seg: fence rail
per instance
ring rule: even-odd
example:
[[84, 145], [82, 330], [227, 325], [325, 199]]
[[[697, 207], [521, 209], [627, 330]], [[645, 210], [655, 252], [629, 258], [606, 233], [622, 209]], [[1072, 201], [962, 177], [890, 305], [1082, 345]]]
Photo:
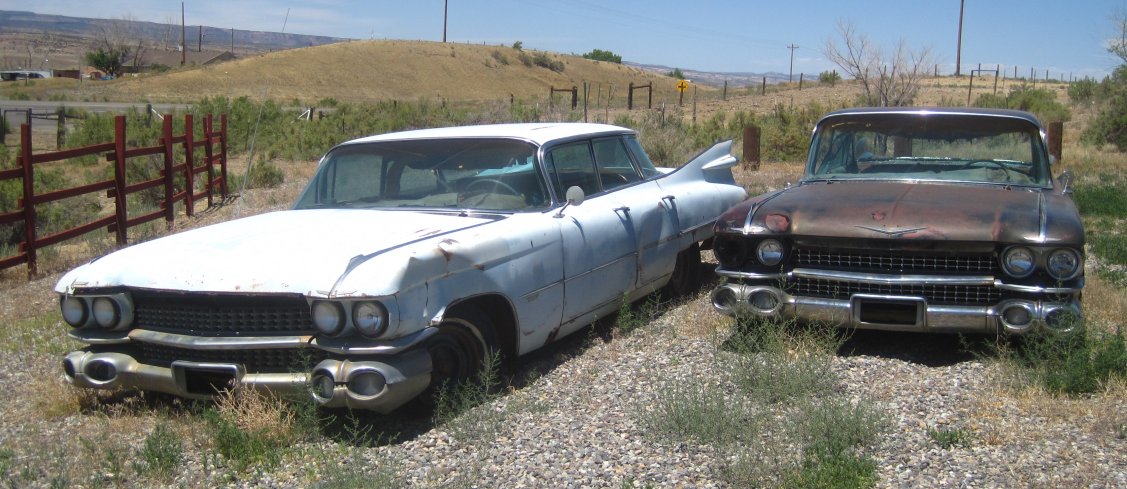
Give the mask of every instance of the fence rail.
[[[162, 218], [170, 225], [175, 220], [175, 203], [184, 202], [186, 216], [192, 216], [196, 202], [206, 198], [207, 207], [214, 205], [213, 195], [218, 191], [222, 199], [227, 198], [227, 116], [220, 115], [220, 127], [216, 130], [211, 114], [204, 117], [202, 138], [196, 139], [193, 133], [193, 116], [189, 113], [185, 118], [185, 134], [173, 136], [172, 117], [163, 118], [162, 137], [156, 146], [127, 149], [126, 116], [115, 116], [115, 141], [77, 148], [37, 154], [32, 153], [32, 133], [29, 124], [21, 124], [21, 151], [17, 158], [18, 168], [0, 171], [0, 182], [7, 180], [21, 180], [22, 196], [17, 203], [17, 210], [0, 215], [0, 225], [16, 225], [22, 221], [24, 232], [23, 241], [19, 243], [17, 254], [0, 258], [0, 270], [26, 263], [29, 280], [37, 275], [37, 250], [104, 228], [114, 234], [119, 247], [128, 244], [128, 228]], [[37, 235], [37, 221], [36, 206], [101, 191], [114, 200], [114, 213], [76, 226], [41, 237]], [[70, 188], [35, 194], [35, 165], [86, 156], [102, 154], [114, 165], [113, 178]], [[163, 167], [159, 178], [138, 182], [127, 182], [126, 163], [131, 158], [162, 155]], [[164, 193], [159, 210], [131, 217], [127, 210], [127, 195], [162, 186]], [[198, 167], [195, 162], [196, 148], [203, 148], [204, 154]], [[176, 175], [184, 175], [183, 189], [176, 190]], [[175, 162], [177, 147], [183, 150], [183, 161]], [[197, 186], [196, 175], [207, 174], [205, 180]]]

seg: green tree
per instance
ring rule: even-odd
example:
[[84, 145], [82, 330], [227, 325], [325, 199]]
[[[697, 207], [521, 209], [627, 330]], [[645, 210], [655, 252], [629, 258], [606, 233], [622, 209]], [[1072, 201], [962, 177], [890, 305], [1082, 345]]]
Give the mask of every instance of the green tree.
[[622, 60], [621, 56], [614, 53], [608, 50], [594, 49], [593, 50], [582, 55], [583, 58], [599, 61], [603, 61], [612, 63], [621, 64]]
[[669, 76], [676, 79], [685, 79], [685, 76], [683, 72], [678, 68], [674, 68], [672, 71], [667, 73], [667, 76]]
[[111, 75], [118, 76], [122, 73], [122, 68], [129, 55], [129, 49], [120, 46], [116, 47], [99, 47], [95, 50], [86, 53], [85, 58], [88, 64]]

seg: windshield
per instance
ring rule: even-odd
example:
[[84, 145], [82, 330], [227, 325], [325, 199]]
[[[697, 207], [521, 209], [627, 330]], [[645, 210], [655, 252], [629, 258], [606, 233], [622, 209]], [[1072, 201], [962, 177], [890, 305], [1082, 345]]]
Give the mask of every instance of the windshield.
[[516, 211], [545, 208], [549, 201], [536, 161], [536, 147], [528, 142], [509, 139], [458, 139], [386, 141], [340, 146], [326, 155], [316, 174], [296, 204], [295, 209], [324, 208], [430, 208], [500, 211]]
[[919, 180], [974, 182], [1026, 186], [1048, 187], [1049, 176], [1047, 155], [1037, 126], [1023, 119], [986, 115], [948, 114], [857, 114], [826, 118], [815, 131], [804, 180], [834, 179]]

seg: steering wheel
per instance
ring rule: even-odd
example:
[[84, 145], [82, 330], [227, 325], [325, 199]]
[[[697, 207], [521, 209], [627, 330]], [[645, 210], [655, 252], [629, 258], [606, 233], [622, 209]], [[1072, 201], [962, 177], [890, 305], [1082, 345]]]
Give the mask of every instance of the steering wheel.
[[1003, 170], [1007, 182], [1011, 181], [1011, 169], [1004, 164], [995, 160], [987, 159], [974, 159], [976, 160], [971, 160], [960, 166], [959, 169], [967, 169], [979, 163], [989, 163]]
[[521, 193], [508, 184], [499, 180], [486, 178], [488, 179], [484, 179], [476, 180], [468, 185], [465, 190], [468, 194], [473, 192], [469, 192], [476, 187], [482, 186], [487, 184], [491, 184], [494, 186], [489, 189], [480, 189], [479, 192], [500, 193], [495, 190], [500, 189], [513, 196], [522, 196]]

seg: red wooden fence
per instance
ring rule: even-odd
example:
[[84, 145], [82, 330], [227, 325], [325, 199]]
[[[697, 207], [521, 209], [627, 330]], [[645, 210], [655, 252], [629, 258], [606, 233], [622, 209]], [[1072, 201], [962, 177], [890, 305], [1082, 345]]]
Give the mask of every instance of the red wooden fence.
[[[161, 218], [171, 225], [175, 216], [175, 202], [184, 201], [187, 216], [193, 215], [196, 200], [206, 198], [208, 207], [213, 206], [213, 195], [217, 190], [224, 200], [227, 196], [227, 116], [220, 115], [220, 129], [214, 130], [212, 115], [204, 116], [202, 138], [196, 139], [193, 134], [193, 116], [189, 113], [185, 118], [185, 134], [174, 137], [171, 117], [164, 118], [161, 139], [157, 146], [126, 149], [126, 121], [124, 115], [115, 117], [115, 141], [46, 153], [32, 154], [31, 128], [26, 124], [21, 125], [21, 152], [17, 159], [19, 168], [0, 171], [0, 181], [22, 179], [23, 196], [18, 202], [16, 211], [0, 214], [0, 225], [23, 222], [25, 233], [24, 241], [19, 244], [18, 254], [0, 258], [0, 270], [27, 263], [29, 280], [37, 274], [36, 250], [103, 228], [115, 234], [118, 246], [127, 245], [128, 228]], [[38, 194], [34, 194], [34, 165], [103, 153], [114, 165], [114, 179]], [[40, 237], [36, 234], [36, 206], [99, 191], [114, 199], [115, 213], [75, 227]], [[163, 155], [164, 167], [158, 179], [132, 183], [126, 181], [126, 159], [150, 155]], [[161, 186], [165, 189], [161, 209], [144, 215], [129, 216], [126, 205], [126, 195]], [[193, 166], [195, 150], [202, 146], [205, 153], [199, 166]], [[177, 192], [174, 185], [176, 174], [183, 174], [185, 181], [184, 189]], [[202, 190], [196, 191], [196, 174], [207, 173]], [[183, 147], [184, 161], [177, 163], [174, 159], [176, 146]]]

